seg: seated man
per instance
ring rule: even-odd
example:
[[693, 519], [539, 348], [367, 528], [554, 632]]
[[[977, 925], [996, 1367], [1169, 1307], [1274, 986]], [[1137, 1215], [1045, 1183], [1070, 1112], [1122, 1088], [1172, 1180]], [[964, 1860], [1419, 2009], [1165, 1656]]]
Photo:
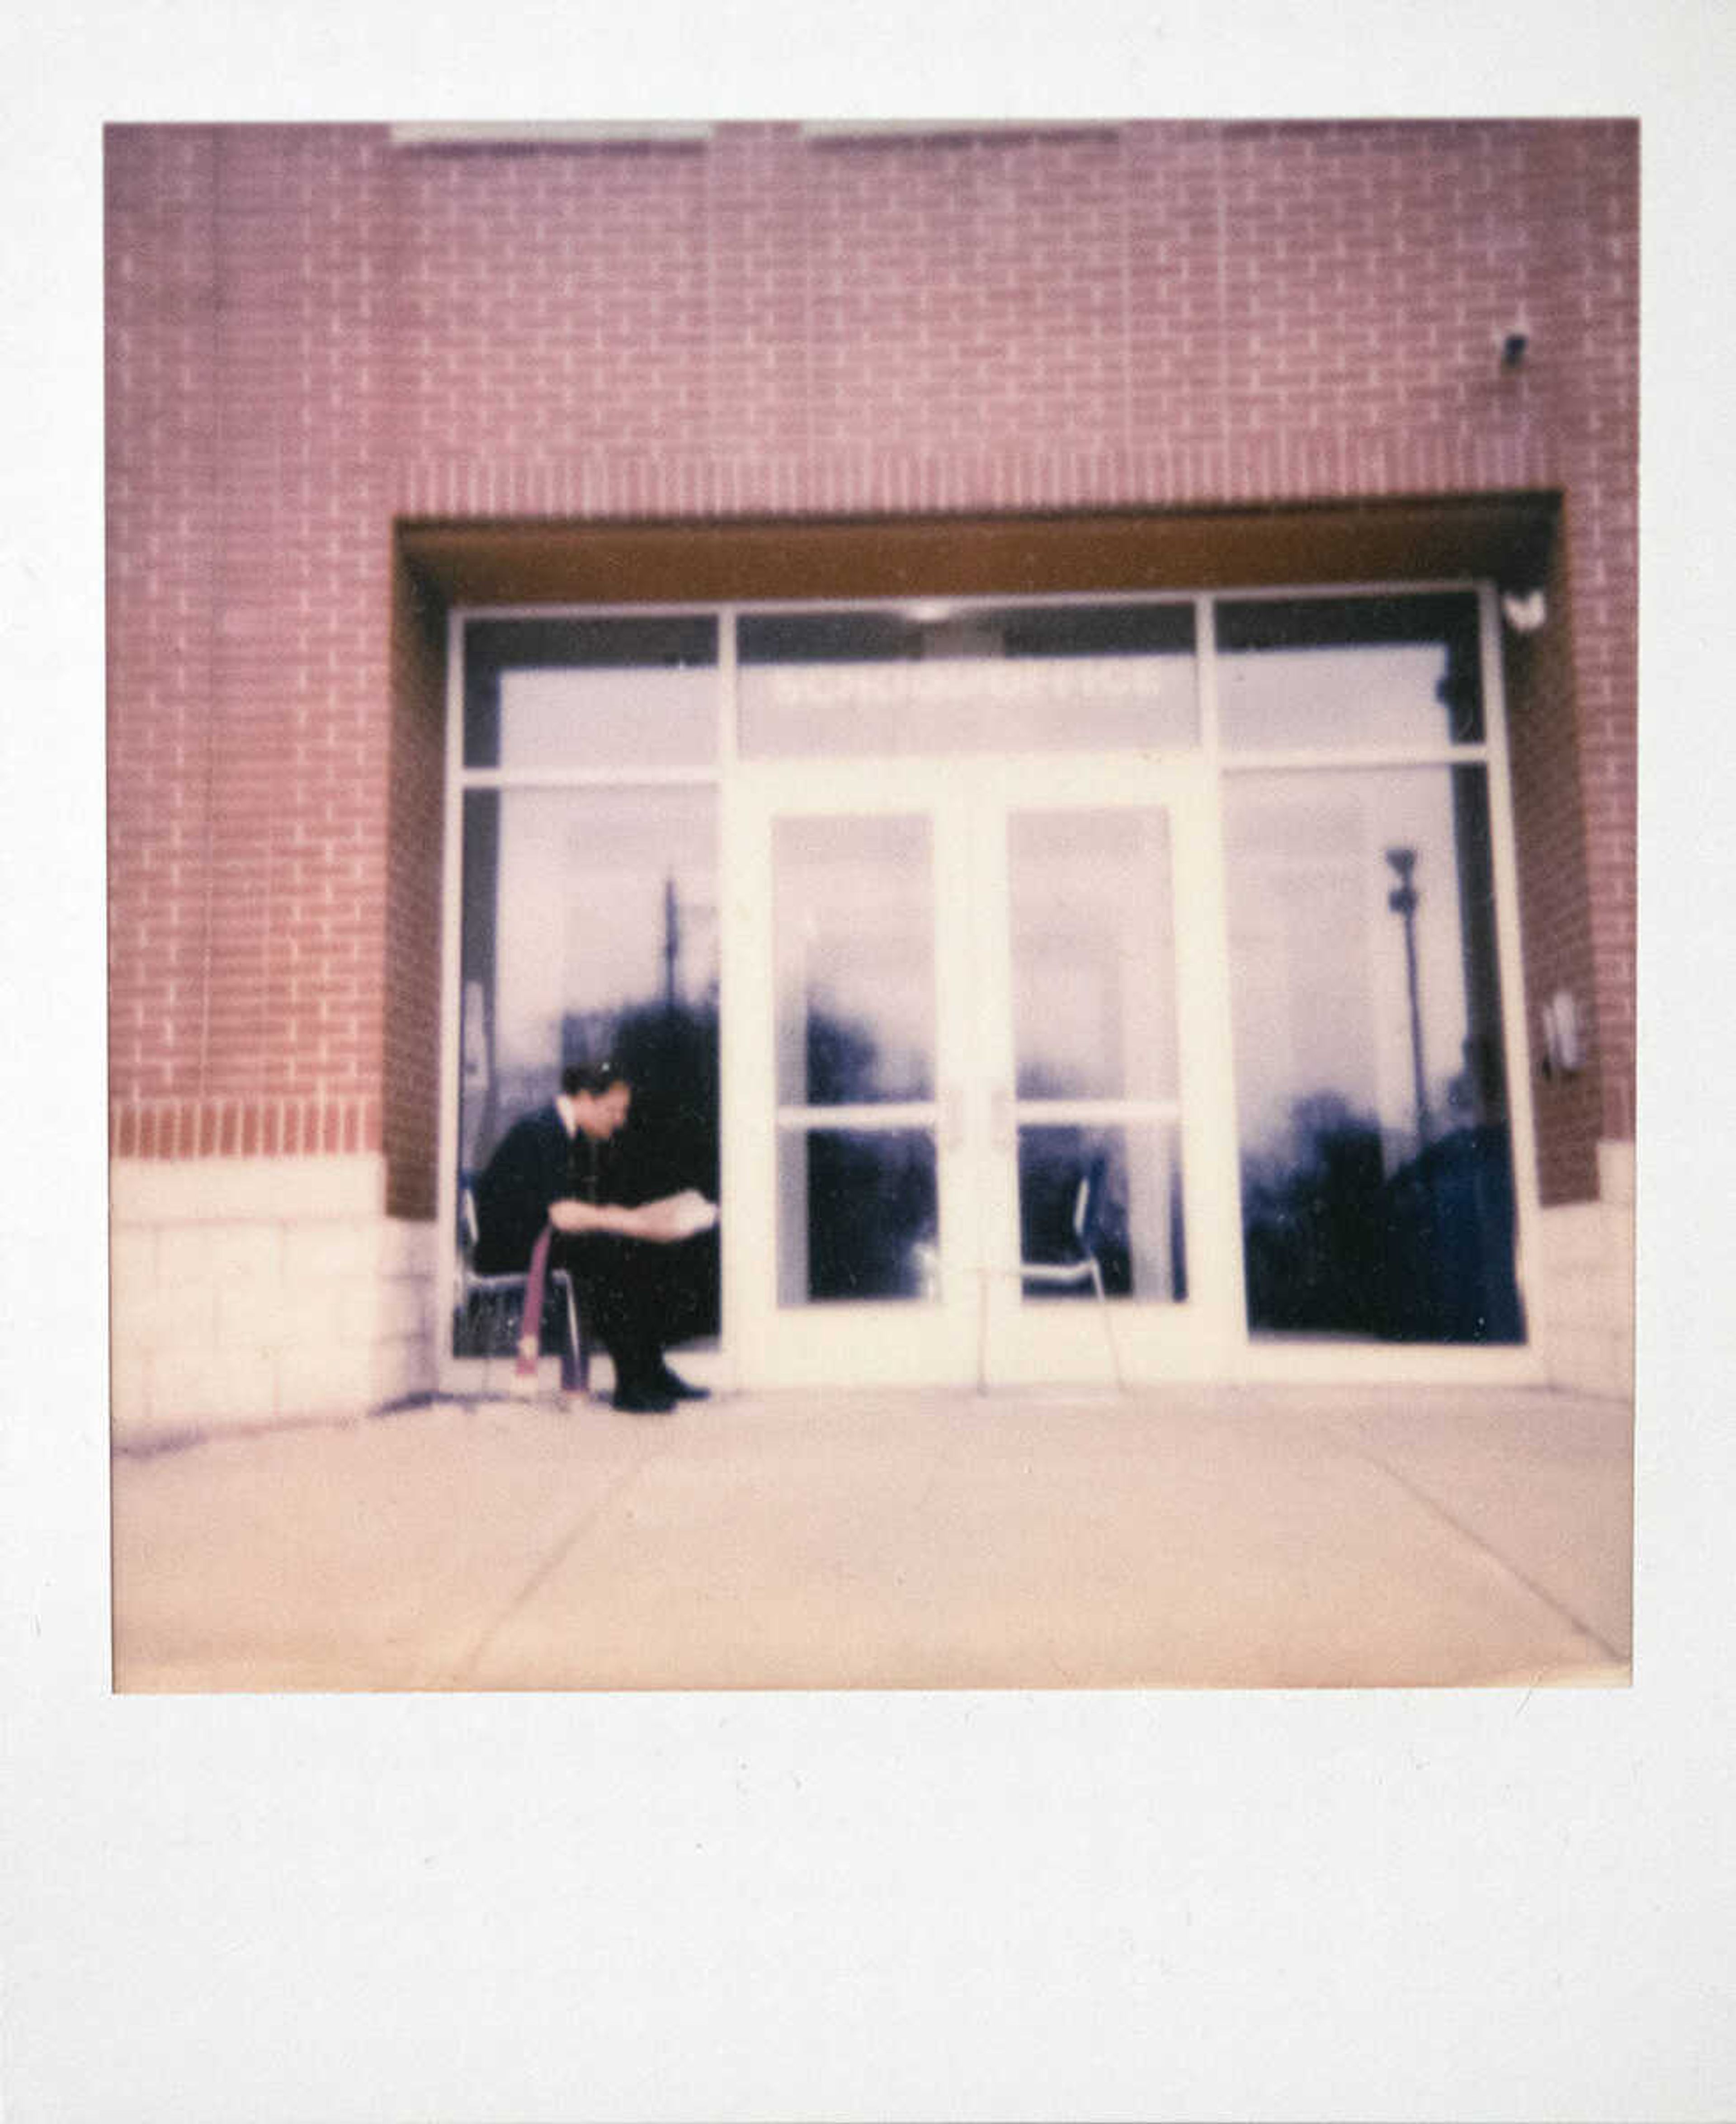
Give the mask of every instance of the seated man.
[[[567, 1269], [583, 1296], [587, 1320], [614, 1362], [616, 1407], [636, 1412], [666, 1412], [679, 1399], [703, 1398], [706, 1391], [682, 1380], [664, 1362], [661, 1321], [664, 1249], [716, 1224], [716, 1209], [693, 1190], [631, 1207], [602, 1199], [602, 1153], [627, 1121], [632, 1088], [612, 1065], [568, 1066], [555, 1102], [516, 1122], [501, 1140], [473, 1188], [478, 1227], [475, 1266], [481, 1274], [524, 1272], [545, 1227], [552, 1227], [551, 1264]], [[533, 1349], [539, 1323], [528, 1319], [525, 1330]]]

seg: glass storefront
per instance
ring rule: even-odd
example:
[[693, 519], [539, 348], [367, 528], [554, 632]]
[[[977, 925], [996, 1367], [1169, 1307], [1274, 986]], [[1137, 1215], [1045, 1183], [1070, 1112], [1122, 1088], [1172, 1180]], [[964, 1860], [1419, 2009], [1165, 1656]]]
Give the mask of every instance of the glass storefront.
[[643, 1187], [734, 1188], [683, 1317], [777, 1378], [781, 1346], [805, 1375], [871, 1376], [880, 1350], [935, 1377], [1066, 1374], [1089, 1353], [1076, 1320], [1107, 1305], [1134, 1366], [1160, 1376], [1187, 1351], [1298, 1341], [1460, 1347], [1523, 1342], [1517, 1248], [1526, 1176], [1516, 1169], [1499, 909], [1505, 793], [1480, 594], [1469, 588], [1376, 594], [1081, 599], [467, 618], [455, 628], [456, 1031], [447, 1171], [460, 1189], [514, 1116], [551, 1097], [562, 1063], [609, 1052], [631, 1068]]

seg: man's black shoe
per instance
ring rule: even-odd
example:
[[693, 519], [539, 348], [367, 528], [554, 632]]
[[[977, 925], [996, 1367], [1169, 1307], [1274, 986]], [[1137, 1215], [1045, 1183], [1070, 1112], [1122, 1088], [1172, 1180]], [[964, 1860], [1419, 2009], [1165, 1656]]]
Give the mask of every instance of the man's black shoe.
[[708, 1388], [687, 1382], [665, 1365], [656, 1377], [654, 1391], [667, 1395], [676, 1400], [702, 1400], [710, 1398], [711, 1391]]
[[612, 1405], [618, 1411], [637, 1413], [668, 1413], [675, 1405], [674, 1397], [664, 1390], [659, 1382], [649, 1383], [629, 1383], [617, 1387], [612, 1398]]

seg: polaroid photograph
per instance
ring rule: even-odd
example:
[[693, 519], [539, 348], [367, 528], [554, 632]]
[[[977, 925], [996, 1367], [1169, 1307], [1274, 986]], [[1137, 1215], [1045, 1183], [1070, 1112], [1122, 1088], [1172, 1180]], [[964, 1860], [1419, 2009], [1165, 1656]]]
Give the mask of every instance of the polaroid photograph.
[[361, 6], [283, 20], [176, 4], [21, 23], [8, 215], [7, 834], [15, 1390], [5, 1427], [7, 1784], [1, 2109], [32, 2124], [523, 2124], [523, 2119], [1691, 2118], [1730, 2113], [1728, 1844], [1730, 1136], [1718, 1115], [1727, 873], [1719, 559], [1729, 537], [1724, 12], [1194, 9], [791, 11]]

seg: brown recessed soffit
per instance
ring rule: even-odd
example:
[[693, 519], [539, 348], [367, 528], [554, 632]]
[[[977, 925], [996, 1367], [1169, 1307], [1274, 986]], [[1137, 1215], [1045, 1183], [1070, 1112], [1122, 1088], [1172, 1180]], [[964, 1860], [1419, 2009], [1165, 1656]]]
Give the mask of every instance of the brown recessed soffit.
[[733, 602], [809, 599], [1177, 590], [1485, 577], [1520, 589], [1541, 580], [1557, 512], [1557, 496], [1527, 493], [1463, 499], [1231, 510], [871, 519], [748, 520], [711, 524], [403, 521], [397, 529], [401, 551], [448, 604]]

